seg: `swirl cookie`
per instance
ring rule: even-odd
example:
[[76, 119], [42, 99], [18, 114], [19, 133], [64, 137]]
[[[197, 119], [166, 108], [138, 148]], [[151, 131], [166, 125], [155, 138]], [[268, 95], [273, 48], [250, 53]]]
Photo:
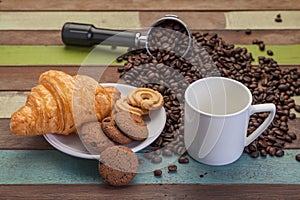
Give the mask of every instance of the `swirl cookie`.
[[99, 122], [87, 122], [89, 123], [84, 123], [81, 127], [79, 133], [80, 138], [83, 144], [91, 154], [99, 154], [107, 148], [111, 147], [115, 145], [115, 143], [110, 140], [104, 133], [101, 128], [101, 126]]
[[123, 98], [120, 98], [122, 99], [117, 100], [114, 106], [115, 111], [119, 112], [122, 111], [127, 111], [129, 112], [140, 116], [145, 115], [149, 113], [149, 110], [142, 109], [137, 107], [131, 106], [133, 105], [128, 104], [127, 99]]
[[163, 96], [158, 92], [152, 89], [148, 88], [137, 88], [132, 91], [132, 93], [131, 91], [127, 97], [128, 104], [132, 105], [133, 106], [138, 107], [142, 109], [149, 110], [156, 110], [160, 108], [163, 104]]
[[128, 185], [135, 176], [138, 170], [138, 159], [134, 152], [129, 148], [124, 146], [115, 146], [113, 147], [107, 148], [106, 150], [101, 153], [98, 167], [100, 176], [102, 177], [103, 181], [111, 185], [116, 186]]
[[132, 142], [133, 142], [133, 140], [124, 135], [118, 128], [115, 123], [114, 119], [111, 117], [107, 117], [102, 120], [101, 127], [103, 131], [106, 135], [108, 137], [115, 142], [119, 143], [120, 144], [128, 144]]
[[115, 115], [115, 120], [116, 124], [118, 127], [125, 135], [134, 140], [143, 140], [147, 138], [149, 133], [148, 132], [147, 125], [140, 116], [137, 115], [129, 112], [123, 111], [119, 112], [118, 111]]

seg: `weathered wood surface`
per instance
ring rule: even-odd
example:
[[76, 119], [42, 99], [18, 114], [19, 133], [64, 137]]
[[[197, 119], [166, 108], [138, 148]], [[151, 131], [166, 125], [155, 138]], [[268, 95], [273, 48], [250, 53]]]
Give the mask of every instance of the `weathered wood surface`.
[[[300, 44], [300, 30], [252, 30], [250, 35], [245, 34], [245, 30], [205, 30], [200, 28], [202, 27], [197, 27], [197, 29], [192, 29], [191, 32], [212, 32], [216, 33], [224, 39], [227, 43], [240, 44], [252, 44], [252, 39], [259, 39], [263, 41], [266, 45], [274, 44], [279, 45]], [[0, 33], [1, 34], [0, 41], [0, 45], [63, 45], [61, 38], [61, 32], [58, 30], [51, 30], [47, 31], [43, 30], [30, 31], [26, 30], [25, 31], [7, 30], [6, 31], [2, 30]]]
[[[251, 184], [300, 184], [300, 172], [299, 163], [295, 159], [295, 155], [300, 153], [299, 149], [297, 150], [286, 150], [284, 156], [282, 157], [252, 158], [248, 155], [244, 154], [234, 163], [224, 166], [211, 166], [200, 164], [189, 157], [190, 162], [187, 164], [179, 164], [177, 160], [179, 157], [174, 155], [171, 157], [164, 157], [161, 163], [157, 164], [153, 164], [147, 160], [142, 164], [139, 165], [139, 172], [131, 184]], [[103, 183], [101, 178], [98, 173], [98, 161], [75, 158], [55, 150], [0, 150], [1, 162], [0, 184], [99, 184]], [[177, 173], [168, 173], [167, 167], [171, 164], [177, 165]], [[163, 173], [161, 177], [156, 177], [152, 174], [154, 169], [161, 169]], [[137, 153], [138, 158], [142, 158], [142, 153]]]
[[250, 0], [246, 1], [236, 0], [229, 1], [209, 0], [204, 0], [200, 1], [196, 0], [183, 1], [179, 0], [167, 0], [163, 1], [157, 0], [138, 0], [132, 1], [128, 0], [122, 1], [124, 0], [73, 0], [71, 4], [69, 1], [61, 0], [54, 1], [40, 0], [38, 4], [33, 0], [1, 0], [0, 6], [1, 4], [0, 10], [11, 11], [19, 11], [23, 10], [34, 11], [58, 10], [83, 11], [89, 11], [93, 10], [100, 11], [131, 11], [140, 10], [151, 11], [155, 10], [180, 11], [192, 11], [196, 10], [203, 11], [212, 11], [216, 10], [219, 11], [245, 10], [249, 11], [254, 10], [300, 10], [300, 0], [288, 0], [279, 2], [275, 0], [264, 1], [258, 0]]
[[[71, 157], [56, 150], [41, 136], [21, 137], [11, 134], [9, 130], [9, 114], [24, 102], [26, 95], [32, 87], [36, 85], [40, 74], [50, 69], [63, 70], [72, 75], [76, 74], [90, 49], [84, 49], [68, 48], [69, 52], [62, 46], [60, 29], [65, 20], [69, 20], [86, 23], [93, 23], [99, 27], [137, 30], [149, 27], [158, 19], [167, 14], [177, 14], [188, 26], [193, 31], [205, 31], [216, 32], [228, 43], [241, 44], [253, 51], [255, 56], [262, 54], [256, 46], [251, 45], [253, 39], [264, 40], [266, 48], [274, 50], [274, 57], [282, 67], [294, 67], [300, 65], [299, 49], [295, 46], [300, 45], [299, 22], [300, 0], [271, 1], [251, 0], [247, 1], [237, 0], [228, 1], [210, 0], [192, 0], [188, 1], [170, 0], [161, 1], [139, 0], [132, 1], [128, 0], [75, 0], [71, 1], [63, 0], [52, 1], [42, 0], [37, 2], [33, 0], [0, 0], [0, 95], [3, 101], [8, 102], [5, 110], [10, 112], [3, 113], [3, 104], [0, 110], [0, 199], [151, 199], [200, 199], [204, 198], [217, 199], [300, 199], [300, 178], [299, 163], [295, 159], [295, 155], [300, 153], [300, 117], [289, 122], [290, 132], [296, 133], [298, 137], [296, 141], [286, 145], [285, 156], [280, 158], [272, 157], [253, 159], [245, 154], [236, 162], [228, 166], [214, 167], [199, 164], [192, 160], [188, 165], [182, 165], [173, 160], [178, 167], [178, 172], [174, 174], [168, 173], [166, 167], [162, 168], [164, 175], [160, 178], [153, 177], [152, 172], [139, 174], [130, 186], [118, 188], [114, 188], [102, 183], [97, 171], [97, 161], [87, 160]], [[115, 58], [110, 54], [111, 46], [99, 56], [101, 62], [95, 63], [99, 68], [95, 66], [87, 68], [91, 72], [96, 72]], [[117, 67], [118, 63], [114, 63], [113, 67], [106, 68], [100, 82], [113, 82], [118, 79]], [[282, 15], [283, 23], [275, 23], [274, 19], [278, 13]], [[247, 27], [253, 31], [249, 36], [244, 33]], [[205, 174], [203, 178], [199, 178], [201, 174]], [[16, 104], [8, 101], [12, 99]]]
[[26, 185], [0, 185], [1, 197], [13, 199], [30, 199], [34, 200], [39, 199], [68, 199], [72, 200], [81, 199], [113, 199], [122, 199], [126, 200], [139, 199], [190, 199], [218, 199], [222, 200], [227, 199], [264, 199], [268, 200], [275, 199], [291, 199], [295, 200], [300, 198], [299, 193], [300, 185], [280, 184], [190, 184], [186, 185], [180, 184], [146, 184], [115, 188], [110, 186], [97, 184], [78, 184], [64, 185], [58, 184], [36, 185]]
[[[93, 24], [97, 27], [115, 29], [132, 30], [142, 28], [147, 28], [152, 27], [153, 23], [170, 12], [165, 11], [159, 12], [138, 12], [134, 11], [128, 12], [60, 12], [57, 11], [53, 12], [18, 12], [18, 13], [6, 11], [2, 13], [0, 10], [0, 17], [2, 20], [0, 26], [0, 30], [61, 30], [64, 23], [67, 22], [76, 22]], [[283, 30], [288, 29], [295, 30], [299, 30], [300, 20], [300, 11], [254, 11], [250, 12], [246, 11], [241, 11], [237, 12], [172, 12], [172, 14], [179, 16], [187, 25], [191, 30], [201, 29], [203, 30], [208, 29], [221, 30], [225, 29], [232, 30], [244, 30], [250, 28], [260, 30], [277, 30], [275, 29]], [[277, 14], [281, 14], [283, 21], [280, 23], [275, 22], [275, 18]], [[50, 17], [51, 21], [47, 21]]]

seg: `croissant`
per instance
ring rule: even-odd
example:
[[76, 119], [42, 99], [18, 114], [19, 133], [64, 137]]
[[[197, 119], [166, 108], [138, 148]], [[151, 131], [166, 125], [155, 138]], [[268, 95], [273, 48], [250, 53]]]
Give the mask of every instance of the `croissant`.
[[77, 127], [86, 122], [91, 121], [101, 120], [110, 115], [114, 101], [119, 98], [120, 94], [115, 87], [113, 90], [110, 86], [107, 90], [103, 87], [95, 80], [89, 76], [81, 75], [72, 76], [60, 71], [50, 70], [40, 75], [39, 81], [37, 86], [33, 87], [26, 101], [26, 105], [22, 107], [11, 116], [10, 127], [11, 132], [16, 134], [25, 136], [30, 135], [37, 135], [51, 133], [55, 133], [65, 135], [75, 132]]

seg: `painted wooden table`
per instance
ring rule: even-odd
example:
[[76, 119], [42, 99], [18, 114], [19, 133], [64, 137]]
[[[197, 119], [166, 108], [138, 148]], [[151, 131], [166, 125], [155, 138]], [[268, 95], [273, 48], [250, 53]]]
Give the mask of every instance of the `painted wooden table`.
[[[283, 157], [270, 157], [254, 159], [245, 154], [236, 162], [227, 166], [215, 167], [199, 164], [191, 159], [189, 164], [179, 164], [175, 158], [171, 162], [179, 167], [177, 173], [168, 173], [166, 167], [162, 168], [163, 176], [159, 178], [153, 176], [152, 172], [138, 174], [130, 186], [114, 188], [103, 183], [97, 172], [97, 160], [88, 160], [72, 157], [53, 148], [42, 136], [26, 137], [19, 137], [10, 133], [9, 128], [10, 114], [23, 105], [30, 89], [37, 84], [38, 77], [41, 73], [50, 69], [62, 70], [73, 75], [76, 74], [81, 64], [85, 62], [92, 49], [76, 48], [65, 48], [61, 41], [60, 30], [65, 21], [71, 21], [95, 24], [98, 27], [118, 29], [132, 29], [149, 27], [152, 23], [166, 14], [172, 13], [178, 15], [189, 27], [193, 31], [212, 31], [218, 33], [225, 41], [246, 47], [256, 56], [264, 54], [251, 44], [253, 39], [259, 39], [264, 41], [268, 49], [274, 50], [274, 58], [283, 68], [292, 66], [300, 69], [300, 0], [277, 1], [255, 0], [248, 1], [234, 0], [230, 1], [204, 0], [200, 1], [194, 0], [187, 1], [171, 0], [160, 1], [140, 0], [133, 1], [127, 0], [104, 0], [100, 1], [80, 0], [35, 1], [31, 0], [0, 0], [0, 187], [0, 199], [97, 199], [101, 198], [128, 199], [148, 199], [159, 198], [184, 199], [216, 198], [223, 199], [227, 198], [292, 199], [300, 199], [300, 162], [295, 161], [295, 155], [300, 153], [300, 118], [299, 113], [295, 120], [289, 122], [290, 129], [297, 134], [298, 139], [287, 146]], [[112, 49], [110, 47], [101, 50], [101, 54], [95, 58], [88, 59], [89, 64], [98, 64], [104, 66], [113, 61], [123, 48]], [[107, 68], [101, 82], [115, 82], [118, 77], [117, 69], [118, 62]], [[277, 23], [273, 20], [279, 12], [283, 19], [283, 23]], [[253, 29], [251, 35], [244, 34], [247, 28]], [[295, 97], [296, 103], [300, 104], [299, 97]], [[164, 163], [170, 162], [165, 158]]]

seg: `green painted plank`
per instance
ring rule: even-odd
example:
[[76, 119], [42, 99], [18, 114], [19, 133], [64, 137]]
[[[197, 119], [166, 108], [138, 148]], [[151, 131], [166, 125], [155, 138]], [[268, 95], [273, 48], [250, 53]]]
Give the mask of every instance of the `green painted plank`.
[[[285, 150], [285, 156], [280, 158], [276, 157], [259, 158], [254, 159], [244, 153], [239, 160], [232, 164], [224, 166], [209, 166], [198, 163], [191, 159], [189, 164], [179, 164], [175, 157], [168, 159], [164, 158], [163, 163], [159, 165], [152, 164], [147, 161], [139, 167], [142, 170], [162, 167], [163, 174], [161, 178], [154, 177], [152, 171], [138, 174], [132, 183], [135, 184], [230, 184], [286, 184], [300, 184], [300, 163], [295, 160], [295, 155], [300, 153], [300, 150]], [[97, 160], [88, 160], [72, 157], [55, 150], [45, 150], [41, 151], [35, 150], [1, 150], [0, 153], [1, 160], [0, 165], [0, 184], [94, 184], [103, 183], [98, 174], [97, 164]], [[177, 173], [167, 173], [167, 167], [168, 163], [175, 163], [178, 167]], [[199, 175], [203, 175], [202, 179]]]
[[[291, 45], [267, 45], [266, 43], [265, 50], [266, 51], [263, 51], [259, 50], [259, 46], [257, 45], [247, 45], [239, 44], [235, 46], [237, 46], [244, 47], [248, 49], [248, 51], [252, 53], [253, 57], [256, 60], [252, 63], [254, 64], [258, 64], [258, 60], [257, 57], [259, 56], [263, 56], [270, 57], [277, 61], [279, 65], [300, 65], [300, 46], [299, 44]], [[273, 51], [274, 55], [272, 56], [268, 56], [267, 54], [267, 50], [269, 50], [269, 49]]]
[[83, 47], [49, 46], [6, 46], [2, 45], [4, 46], [0, 46], [0, 65], [75, 65], [88, 64], [107, 65], [112, 63], [117, 64], [121, 64], [115, 62], [115, 58], [123, 54], [127, 51], [127, 48], [121, 47], [114, 49], [109, 46], [105, 46], [90, 48]]
[[[88, 64], [95, 64], [104, 65], [111, 64], [115, 58], [121, 55], [127, 51], [127, 48], [123, 47], [117, 47], [115, 50], [108, 46], [104, 46], [93, 48], [76, 47], [54, 46], [18, 46], [0, 45], [0, 66], [17, 65], [79, 65], [83, 63]], [[274, 51], [274, 56], [272, 56], [279, 64], [284, 65], [300, 65], [300, 44], [296, 45], [266, 45], [266, 49], [270, 49]], [[267, 55], [265, 50], [264, 52], [260, 51], [257, 45], [244, 45], [240, 44], [235, 46], [246, 47], [253, 55], [256, 60], [253, 64], [257, 64], [257, 56], [262, 55]], [[117, 63], [113, 63], [119, 65], [122, 63]]]

